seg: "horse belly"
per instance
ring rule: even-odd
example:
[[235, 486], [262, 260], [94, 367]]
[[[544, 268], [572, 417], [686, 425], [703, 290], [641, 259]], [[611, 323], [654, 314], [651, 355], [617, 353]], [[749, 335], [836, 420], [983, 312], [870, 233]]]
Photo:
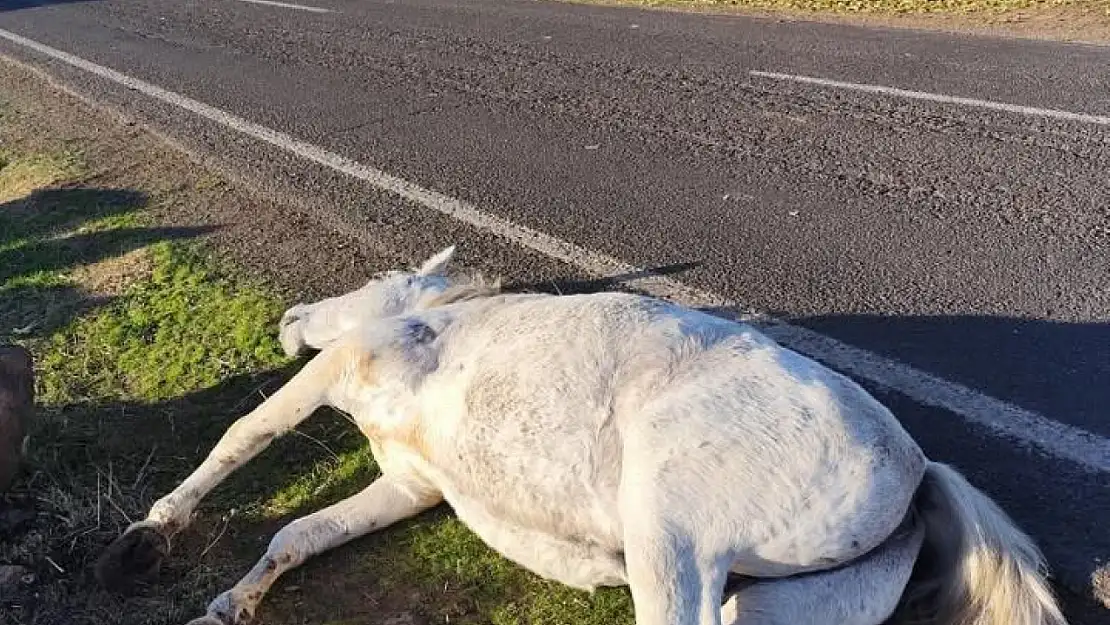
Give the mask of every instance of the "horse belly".
[[462, 421], [443, 448], [432, 449], [429, 474], [461, 521], [493, 549], [539, 576], [581, 589], [624, 584], [623, 533], [617, 504], [620, 475], [620, 449], [615, 430], [603, 420], [549, 419], [547, 428], [532, 415], [525, 414], [495, 422], [475, 420]]
[[489, 546], [503, 556], [539, 576], [578, 589], [591, 591], [600, 586], [619, 586], [627, 583], [623, 553], [619, 550], [588, 537], [562, 536], [544, 529], [527, 526], [513, 520], [500, 517], [479, 501], [455, 494], [448, 494], [448, 501], [462, 522]]

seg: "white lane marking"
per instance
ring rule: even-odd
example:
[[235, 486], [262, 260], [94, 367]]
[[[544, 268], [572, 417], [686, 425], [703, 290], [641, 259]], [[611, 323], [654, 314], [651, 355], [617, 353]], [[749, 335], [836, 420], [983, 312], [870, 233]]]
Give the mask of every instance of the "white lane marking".
[[919, 403], [945, 409], [1004, 438], [1025, 446], [1031, 445], [1054, 457], [1069, 460], [1090, 471], [1110, 473], [1110, 440], [1041, 415], [813, 331], [751, 311], [718, 296], [665, 277], [655, 275], [607, 255], [599, 253], [479, 210], [473, 205], [429, 189], [203, 103], [0, 28], [0, 37], [141, 93], [189, 111], [214, 122], [385, 190], [408, 200], [600, 277], [622, 274], [640, 274], [645, 277], [635, 279], [640, 290], [690, 306], [715, 308], [732, 317], [753, 323], [783, 345], [821, 361], [833, 368], [902, 394]]
[[269, 0], [237, 0], [241, 2], [285, 8], [299, 10], [316, 13], [329, 13], [334, 12], [329, 8], [315, 7]]
[[954, 104], [1001, 111], [1010, 113], [1107, 126], [1110, 126], [1110, 116], [1097, 115], [1034, 107], [956, 96], [908, 90], [885, 86], [838, 81], [820, 78], [755, 70], [750, 70], [749, 75], [770, 79], [811, 84], [828, 87], [859, 91], [948, 104]]

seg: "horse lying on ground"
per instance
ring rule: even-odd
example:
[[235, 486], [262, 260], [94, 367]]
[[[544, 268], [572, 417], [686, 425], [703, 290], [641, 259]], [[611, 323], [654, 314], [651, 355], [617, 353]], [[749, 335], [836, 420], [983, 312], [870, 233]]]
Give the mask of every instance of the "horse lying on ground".
[[[215, 598], [194, 625], [239, 625], [249, 621], [274, 580], [310, 557], [447, 501], [462, 521], [493, 549], [538, 575], [581, 589], [628, 585], [638, 625], [874, 625], [909, 614], [918, 622], [958, 625], [1057, 625], [1065, 623], [1043, 574], [1043, 560], [1036, 546], [996, 505], [946, 465], [930, 462], [892, 414], [851, 380], [775, 343], [748, 326], [646, 297], [617, 293], [583, 295], [503, 294], [443, 277], [450, 248], [414, 272], [391, 272], [348, 296], [291, 309], [282, 321], [282, 343], [293, 354], [309, 346], [320, 350], [285, 386], [231, 426], [200, 466], [109, 547], [97, 568], [106, 582], [149, 570], [167, 550], [168, 539], [185, 527], [200, 499], [237, 468], [325, 403], [351, 415], [368, 439], [383, 475], [358, 494], [286, 525], [274, 536], [264, 556], [234, 587]], [[724, 596], [730, 572], [753, 581]]]

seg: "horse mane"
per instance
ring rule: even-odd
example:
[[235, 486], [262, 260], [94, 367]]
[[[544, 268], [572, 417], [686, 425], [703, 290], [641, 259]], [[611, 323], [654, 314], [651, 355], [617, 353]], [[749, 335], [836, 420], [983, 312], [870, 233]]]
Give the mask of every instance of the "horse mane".
[[420, 309], [428, 309], [481, 298], [494, 296], [501, 293], [502, 286], [500, 278], [491, 280], [479, 273], [474, 273], [467, 275], [453, 277], [449, 286], [442, 291], [432, 291], [423, 293], [418, 300], [416, 307]]

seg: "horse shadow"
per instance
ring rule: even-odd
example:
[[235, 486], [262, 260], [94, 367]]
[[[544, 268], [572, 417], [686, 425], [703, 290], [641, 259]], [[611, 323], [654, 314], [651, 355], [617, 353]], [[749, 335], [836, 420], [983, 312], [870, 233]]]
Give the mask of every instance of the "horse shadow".
[[615, 290], [639, 292], [634, 283], [642, 279], [654, 277], [666, 277], [694, 270], [702, 265], [700, 260], [662, 265], [637, 271], [596, 278], [572, 278], [544, 281], [516, 281], [505, 284], [502, 290], [508, 293], [519, 293], [530, 292], [562, 295], [587, 294]]
[[1105, 414], [1110, 397], [1110, 322], [1097, 321], [1077, 322], [991, 315], [931, 315], [831, 314], [790, 318], [780, 314], [780, 318], [910, 366], [943, 379], [951, 381], [1038, 413], [1065, 418], [1070, 424], [1110, 437], [1110, 418]]
[[[785, 311], [767, 311], [773, 317], [907, 365], [931, 375], [958, 383], [1038, 413], [1065, 415], [1076, 425], [1110, 437], [1110, 419], [1104, 414], [1110, 398], [1110, 321], [1075, 322], [992, 315], [923, 315], [835, 314], [798, 315]], [[659, 266], [632, 273], [596, 278], [575, 278], [544, 282], [514, 282], [504, 285], [505, 292], [540, 292], [556, 294], [584, 294], [615, 290], [637, 292], [635, 281], [649, 276], [671, 276], [697, 269], [702, 263], [694, 261]], [[733, 318], [737, 311], [720, 308], [700, 308], [703, 312]]]

